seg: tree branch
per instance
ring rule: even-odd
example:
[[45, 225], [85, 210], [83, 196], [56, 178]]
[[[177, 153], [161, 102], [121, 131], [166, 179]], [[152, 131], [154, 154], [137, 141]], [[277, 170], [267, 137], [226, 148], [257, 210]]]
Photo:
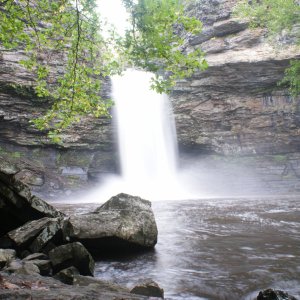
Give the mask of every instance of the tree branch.
[[40, 50], [41, 48], [41, 44], [39, 36], [38, 30], [34, 21], [33, 20], [30, 9], [30, 0], [27, 0], [26, 3], [26, 8], [29, 19], [29, 23], [31, 26], [37, 39], [38, 47]]
[[73, 67], [73, 80], [71, 98], [71, 102], [70, 113], [72, 113], [74, 107], [75, 91], [76, 93], [75, 88], [77, 77], [77, 69], [79, 53], [79, 47], [81, 36], [81, 31], [80, 13], [78, 5], [78, 0], [76, 0], [76, 17], [77, 33], [77, 37], [75, 46], [75, 50], [72, 51], [75, 52], [75, 57]]

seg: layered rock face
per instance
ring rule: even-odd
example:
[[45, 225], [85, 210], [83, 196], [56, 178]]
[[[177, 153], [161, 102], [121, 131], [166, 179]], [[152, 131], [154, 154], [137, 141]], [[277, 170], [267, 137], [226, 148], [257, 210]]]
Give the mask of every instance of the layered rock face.
[[290, 97], [287, 91], [277, 85], [283, 76], [290, 59], [300, 58], [299, 50], [293, 44], [295, 39], [293, 35], [279, 38], [277, 48], [272, 47], [268, 42], [265, 31], [261, 29], [250, 30], [247, 23], [231, 17], [234, 5], [239, 1], [229, 0], [199, 0], [189, 8], [190, 13], [201, 19], [205, 25], [202, 33], [197, 36], [189, 37], [186, 52], [191, 48], [200, 48], [205, 52], [209, 67], [205, 72], [195, 74], [192, 78], [178, 82], [172, 96], [179, 142], [181, 149], [199, 152], [218, 153], [228, 155], [274, 154], [295, 152], [300, 151], [300, 112], [299, 101]]
[[[47, 137], [46, 132], [40, 132], [31, 125], [30, 120], [43, 114], [52, 104], [50, 100], [37, 98], [33, 90], [34, 76], [27, 70], [19, 64], [20, 60], [27, 58], [22, 50], [8, 51], [0, 47], [0, 155], [10, 156], [23, 163], [29, 160], [37, 164], [44, 174], [44, 182], [33, 187], [34, 191], [42, 194], [46, 199], [56, 197], [58, 191], [63, 191], [63, 197], [76, 187], [83, 187], [87, 182], [88, 178], [98, 178], [102, 174], [113, 173], [117, 172], [117, 157], [115, 149], [114, 126], [111, 118], [94, 118], [87, 116], [63, 133], [62, 138], [63, 143], [59, 145], [55, 144]], [[63, 72], [63, 57], [56, 57], [51, 61], [50, 70], [54, 82], [57, 75]], [[103, 85], [103, 97], [109, 97], [111, 88], [110, 79], [105, 79]]]
[[[53, 142], [47, 138], [46, 134], [37, 130], [31, 125], [29, 121], [43, 114], [52, 104], [50, 100], [38, 98], [35, 96], [33, 88], [34, 82], [34, 75], [18, 63], [26, 58], [24, 51], [11, 51], [5, 50], [0, 48], [0, 102], [1, 106], [0, 113], [0, 142], [9, 142], [23, 146], [53, 146]], [[87, 116], [77, 124], [65, 131], [62, 137], [62, 147], [65, 149], [102, 149], [106, 150], [114, 147], [114, 140], [112, 134], [112, 124], [111, 119], [105, 118], [94, 118]], [[63, 72], [64, 59], [60, 56], [50, 64], [51, 75], [54, 83], [57, 75]], [[110, 79], [104, 80], [102, 97], [109, 97], [110, 91]]]

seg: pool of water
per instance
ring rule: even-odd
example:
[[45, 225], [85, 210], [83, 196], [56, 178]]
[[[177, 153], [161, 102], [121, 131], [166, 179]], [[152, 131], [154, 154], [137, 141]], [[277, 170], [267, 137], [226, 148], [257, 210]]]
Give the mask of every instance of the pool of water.
[[156, 219], [159, 233], [158, 240], [155, 250], [132, 257], [105, 259], [96, 263], [96, 277], [132, 287], [139, 279], [152, 278], [165, 290], [166, 299], [205, 299], [216, 300], [255, 299], [259, 291], [268, 288], [282, 289], [296, 297], [300, 297], [300, 197], [257, 197], [255, 198], [236, 198], [154, 202], [152, 205]]

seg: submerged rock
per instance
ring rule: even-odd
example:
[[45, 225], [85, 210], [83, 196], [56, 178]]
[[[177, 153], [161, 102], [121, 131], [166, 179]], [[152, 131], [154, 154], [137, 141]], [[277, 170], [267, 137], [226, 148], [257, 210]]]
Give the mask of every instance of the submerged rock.
[[124, 194], [120, 194], [113, 197], [100, 207], [93, 212], [82, 215], [71, 216], [69, 220], [69, 226], [67, 233], [71, 240], [76, 240], [81, 242], [92, 252], [98, 254], [108, 249], [121, 252], [125, 250], [132, 251], [137, 249], [154, 247], [157, 242], [157, 228], [150, 201], [144, 200], [139, 197]]
[[280, 290], [266, 289], [268, 290], [261, 291], [257, 297], [257, 300], [297, 300], [296, 298], [290, 295], [286, 292]]

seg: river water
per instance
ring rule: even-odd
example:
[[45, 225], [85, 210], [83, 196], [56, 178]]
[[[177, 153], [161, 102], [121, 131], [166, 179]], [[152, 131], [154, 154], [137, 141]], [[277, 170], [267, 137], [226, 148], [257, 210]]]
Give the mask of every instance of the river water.
[[140, 279], [151, 278], [164, 288], [166, 299], [205, 299], [216, 300], [255, 299], [260, 289], [272, 288], [285, 290], [296, 297], [300, 297], [300, 202], [298, 197], [265, 197], [263, 198], [209, 199], [186, 201], [173, 201], [153, 202], [153, 208], [158, 225], [159, 237], [155, 250], [127, 258], [112, 258], [98, 261], [96, 265], [96, 276], [102, 279], [109, 280], [131, 287]]

